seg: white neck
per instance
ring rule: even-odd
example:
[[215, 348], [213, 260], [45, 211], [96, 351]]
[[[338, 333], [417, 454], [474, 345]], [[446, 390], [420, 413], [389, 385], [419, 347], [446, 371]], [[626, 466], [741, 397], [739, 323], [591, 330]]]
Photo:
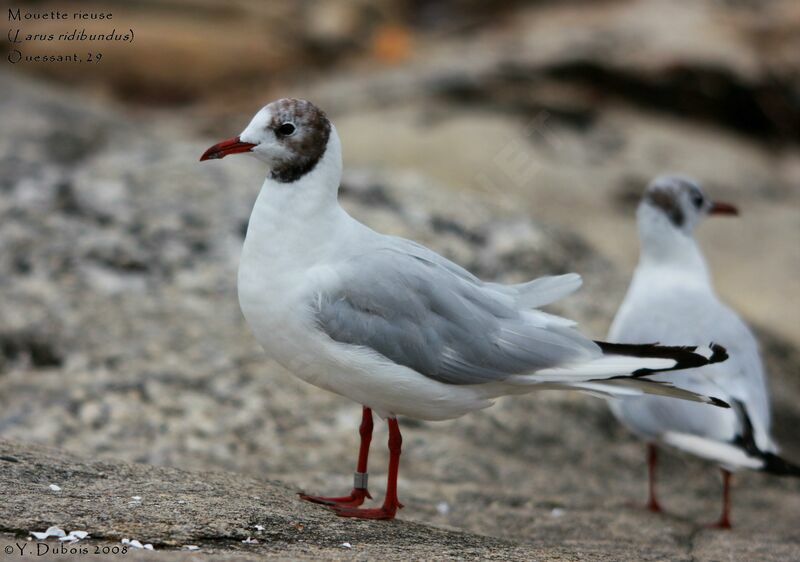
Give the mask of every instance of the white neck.
[[246, 259], [257, 261], [263, 265], [271, 264], [275, 268], [283, 267], [294, 269], [311, 263], [325, 253], [335, 241], [331, 233], [335, 231], [334, 225], [349, 217], [337, 202], [337, 195], [342, 172], [342, 158], [339, 138], [333, 126], [324, 155], [312, 170], [294, 182], [284, 183], [266, 177], [251, 214], [243, 251], [243, 264]]
[[640, 243], [640, 257], [639, 268], [668, 267], [674, 269], [680, 269], [685, 275], [710, 284], [710, 277], [705, 260], [698, 246], [691, 233], [673, 225], [664, 213], [644, 203], [639, 206], [637, 213], [637, 221]]

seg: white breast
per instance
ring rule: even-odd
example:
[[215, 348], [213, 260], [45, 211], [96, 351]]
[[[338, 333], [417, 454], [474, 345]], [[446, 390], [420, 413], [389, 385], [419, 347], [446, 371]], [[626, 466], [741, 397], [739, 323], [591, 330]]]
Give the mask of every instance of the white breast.
[[238, 290], [241, 309], [256, 337], [270, 357], [295, 372], [310, 361], [308, 350], [314, 345], [313, 339], [315, 333], [310, 305], [319, 289], [336, 280], [332, 268], [325, 266], [332, 261], [339, 238], [348, 234], [347, 216], [338, 205], [324, 205], [325, 192], [300, 182], [293, 184], [279, 184], [268, 179], [262, 188], [251, 215], [241, 257], [238, 278]]

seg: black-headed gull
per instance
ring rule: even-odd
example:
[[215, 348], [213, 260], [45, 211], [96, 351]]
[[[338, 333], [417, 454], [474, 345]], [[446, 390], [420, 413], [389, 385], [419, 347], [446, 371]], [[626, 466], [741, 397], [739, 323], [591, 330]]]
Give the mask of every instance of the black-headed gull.
[[770, 410], [768, 392], [757, 343], [751, 331], [735, 312], [719, 300], [713, 288], [706, 263], [693, 235], [695, 227], [708, 215], [737, 215], [737, 208], [725, 203], [711, 201], [693, 180], [679, 176], [663, 176], [655, 179], [647, 188], [636, 212], [641, 248], [640, 259], [628, 291], [609, 332], [609, 339], [627, 343], [657, 341], [667, 345], [685, 341], [712, 340], [725, 346], [730, 356], [728, 361], [680, 373], [657, 375], [656, 380], [680, 382], [681, 386], [698, 393], [718, 395], [732, 405], [730, 410], [650, 396], [634, 397], [611, 401], [611, 409], [621, 422], [648, 443], [649, 495], [648, 509], [662, 511], [655, 493], [656, 443], [662, 443], [718, 463], [723, 473], [723, 511], [717, 527], [730, 528], [730, 471], [746, 468], [782, 475], [800, 476], [800, 468], [777, 456], [777, 448], [770, 435]]
[[[575, 330], [571, 321], [535, 310], [576, 290], [582, 281], [576, 274], [542, 278], [521, 285], [486, 284], [457, 265], [415, 242], [377, 233], [349, 216], [336, 201], [343, 166], [338, 133], [322, 111], [306, 100], [282, 99], [262, 108], [238, 137], [216, 144], [203, 154], [201, 161], [247, 152], [267, 164], [270, 170], [252, 211], [242, 253], [238, 279], [239, 301], [245, 317], [267, 354], [305, 381], [363, 404], [361, 443], [354, 488], [349, 496], [334, 498], [303, 496], [307, 500], [329, 505], [341, 516], [392, 519], [400, 506], [396, 488], [401, 442], [397, 414], [425, 420], [447, 420], [490, 405], [495, 397], [546, 388], [574, 389], [611, 395], [653, 392], [728, 406], [723, 402], [645, 379], [655, 372], [698, 366], [725, 359], [725, 350], [717, 346], [694, 348], [619, 345], [592, 341]], [[367, 455], [372, 435], [372, 410], [388, 420], [390, 460], [386, 497], [381, 509], [358, 509], [367, 496]]]

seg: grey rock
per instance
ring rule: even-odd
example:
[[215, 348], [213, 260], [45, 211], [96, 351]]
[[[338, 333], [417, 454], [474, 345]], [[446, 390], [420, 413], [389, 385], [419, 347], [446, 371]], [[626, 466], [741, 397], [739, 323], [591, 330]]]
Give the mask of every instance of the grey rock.
[[[87, 530], [92, 538], [79, 544], [92, 549], [128, 538], [151, 544], [158, 550], [168, 549], [177, 551], [188, 544], [200, 546], [202, 555], [254, 554], [287, 558], [364, 559], [404, 560], [413, 557], [435, 559], [491, 557], [502, 561], [538, 556], [541, 551], [535, 547], [515, 545], [510, 541], [401, 521], [381, 525], [362, 521], [341, 519], [326, 510], [298, 500], [295, 491], [278, 482], [252, 479], [234, 473], [214, 472], [193, 473], [175, 469], [108, 461], [87, 461], [57, 450], [0, 440], [0, 489], [15, 491], [3, 499], [0, 529], [0, 548], [24, 542], [32, 530], [43, 530], [52, 525], [71, 530]], [[59, 491], [49, 489], [50, 483], [58, 483]], [[55, 549], [59, 543], [51, 539], [47, 544]], [[35, 544], [28, 544], [28, 553], [36, 550]], [[256, 540], [255, 544], [242, 543], [249, 538]]]

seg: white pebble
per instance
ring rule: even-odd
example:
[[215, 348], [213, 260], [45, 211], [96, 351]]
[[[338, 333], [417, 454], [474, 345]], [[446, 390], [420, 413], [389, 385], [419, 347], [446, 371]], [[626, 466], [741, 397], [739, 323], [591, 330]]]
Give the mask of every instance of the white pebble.
[[184, 545], [183, 548], [184, 550], [191, 551], [196, 551], [200, 550], [200, 547], [195, 545]]
[[437, 511], [440, 515], [445, 515], [449, 513], [450, 509], [449, 505], [446, 501], [442, 501], [438, 503], [436, 507]]
[[63, 489], [59, 486], [54, 484], [50, 484], [49, 487], [50, 490], [57, 492], [62, 490]]
[[344, 548], [351, 549], [352, 547], [351, 543], [347, 542], [345, 542], [340, 545], [340, 546]]

